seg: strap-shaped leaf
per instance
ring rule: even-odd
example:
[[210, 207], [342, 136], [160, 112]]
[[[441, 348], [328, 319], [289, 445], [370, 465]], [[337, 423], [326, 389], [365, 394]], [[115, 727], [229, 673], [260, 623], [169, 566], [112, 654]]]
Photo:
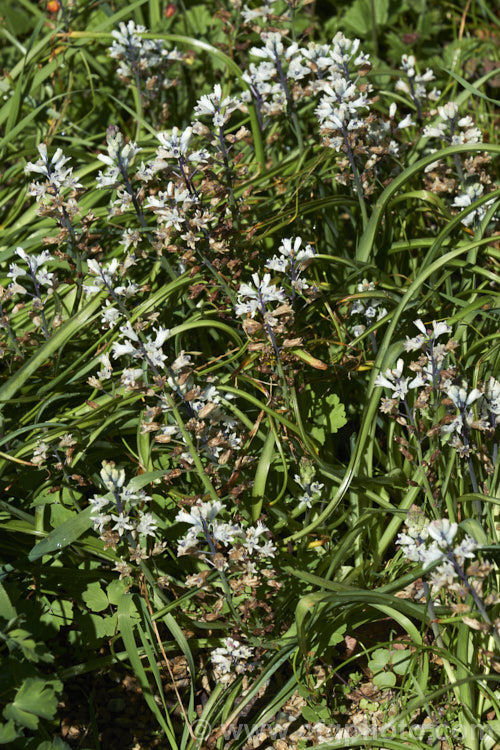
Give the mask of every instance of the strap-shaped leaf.
[[75, 541], [92, 526], [92, 520], [90, 515], [92, 510], [90, 506], [65, 522], [49, 533], [47, 537], [33, 547], [28, 556], [29, 560], [32, 562], [53, 551], [62, 549]]
[[90, 302], [78, 313], [59, 328], [55, 332], [15, 374], [0, 388], [0, 409], [2, 404], [12, 399], [24, 384], [48, 359], [62, 348], [71, 338], [75, 337], [77, 333], [100, 307], [106, 293], [102, 293], [94, 296]]

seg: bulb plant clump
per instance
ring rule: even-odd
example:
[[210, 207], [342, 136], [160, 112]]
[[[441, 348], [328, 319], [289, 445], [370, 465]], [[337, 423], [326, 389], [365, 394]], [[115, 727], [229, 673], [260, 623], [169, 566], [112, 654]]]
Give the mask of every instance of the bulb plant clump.
[[[334, 747], [435, 747], [480, 750], [500, 746], [499, 441], [500, 409], [499, 266], [498, 23], [494, 12], [477, 3], [446, 9], [436, 1], [398, 8], [357, 0], [342, 7], [299, 0], [277, 0], [95, 5], [58, 0], [36, 8], [28, 2], [5, 18], [0, 139], [2, 230], [0, 238], [0, 521], [4, 534], [0, 580], [3, 687], [0, 744], [14, 748], [168, 747], [175, 750]], [[108, 705], [73, 703], [82, 679], [92, 696], [119, 689]]]

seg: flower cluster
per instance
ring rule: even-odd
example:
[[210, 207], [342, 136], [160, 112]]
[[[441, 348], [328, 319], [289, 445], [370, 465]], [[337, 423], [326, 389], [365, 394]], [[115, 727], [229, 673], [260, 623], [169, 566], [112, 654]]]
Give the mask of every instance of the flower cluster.
[[[52, 459], [52, 467], [59, 471], [64, 471], [64, 467], [71, 465], [73, 453], [75, 449], [76, 441], [71, 433], [66, 433], [60, 439], [57, 447], [42, 440], [39, 441], [34, 449], [31, 459], [31, 464], [39, 468], [45, 465], [49, 458], [49, 454]], [[64, 450], [64, 460], [60, 454], [60, 450]]]
[[265, 5], [254, 8], [250, 8], [245, 4], [241, 10], [241, 13], [243, 24], [251, 24], [258, 20], [262, 19], [266, 23], [268, 23], [271, 17], [275, 16], [275, 6], [278, 4], [272, 0], [266, 0]]
[[442, 93], [434, 87], [429, 91], [427, 85], [435, 80], [435, 76], [432, 70], [428, 68], [421, 74], [417, 72], [415, 56], [411, 55], [403, 54], [401, 60], [401, 64], [400, 68], [406, 76], [406, 80], [403, 78], [399, 78], [395, 87], [397, 91], [401, 91], [409, 96], [416, 108], [418, 119], [422, 120], [422, 106], [425, 101], [437, 101]]
[[364, 130], [367, 126], [366, 120], [359, 116], [360, 112], [369, 108], [366, 93], [360, 93], [355, 83], [339, 75], [330, 84], [326, 84], [323, 88], [324, 93], [316, 110], [316, 114], [321, 126], [321, 132], [324, 137], [324, 144], [338, 151], [351, 148], [352, 143], [351, 134], [355, 131]]
[[226, 124], [234, 111], [240, 108], [241, 104], [239, 100], [230, 96], [223, 97], [220, 84], [216, 84], [212, 93], [202, 96], [198, 101], [194, 109], [194, 114], [196, 118], [207, 116], [211, 116], [213, 127], [218, 130]]
[[283, 239], [282, 243], [278, 248], [278, 255], [275, 254], [271, 260], [266, 263], [266, 268], [287, 275], [291, 288], [291, 298], [294, 299], [297, 293], [301, 294], [309, 289], [309, 285], [301, 275], [301, 272], [305, 269], [309, 261], [315, 256], [314, 248], [307, 243], [301, 250], [302, 240], [299, 236], [295, 238], [287, 238]]
[[459, 117], [459, 108], [457, 102], [448, 102], [447, 104], [438, 107], [438, 112], [441, 122], [425, 126], [423, 132], [423, 136], [430, 138], [437, 138], [448, 144], [452, 145], [468, 143], [477, 143], [481, 141], [481, 131], [474, 125], [474, 121], [470, 115]]
[[[484, 191], [484, 187], [479, 183], [475, 182], [466, 186], [464, 191], [456, 196], [452, 204], [453, 207], [461, 210], [469, 208], [477, 199], [481, 197]], [[477, 228], [478, 224], [485, 216], [488, 209], [493, 203], [495, 199], [492, 199], [483, 203], [472, 211], [465, 212], [461, 221], [465, 226], [470, 227]]]
[[[460, 602], [471, 596], [477, 608], [486, 622], [480, 624], [469, 618], [463, 618], [473, 627], [488, 628], [491, 622], [486, 612], [486, 607], [497, 602], [499, 598], [494, 594], [486, 595], [483, 591], [483, 581], [493, 568], [489, 562], [476, 560], [476, 555], [480, 547], [470, 535], [464, 535], [458, 544], [456, 540], [459, 529], [458, 524], [445, 518], [429, 521], [418, 507], [413, 506], [408, 515], [406, 531], [398, 535], [396, 542], [407, 559], [411, 561], [421, 563], [425, 570], [432, 568], [429, 572], [432, 594], [436, 595], [441, 591], [449, 592], [455, 595]], [[460, 603], [453, 608], [462, 614], [469, 612], [471, 608], [464, 603]]]
[[133, 142], [124, 143], [123, 136], [115, 126], [110, 126], [107, 131], [107, 138], [108, 154], [98, 154], [98, 159], [109, 167], [104, 173], [100, 171], [97, 180], [97, 188], [110, 187], [117, 187], [120, 183], [120, 178], [127, 177], [128, 169], [136, 154], [142, 150]]
[[[249, 526], [244, 530], [241, 524], [225, 522], [217, 518], [224, 507], [222, 502], [218, 501], [199, 502], [191, 507], [189, 511], [181, 510], [176, 517], [176, 521], [189, 524], [191, 528], [179, 541], [178, 548], [178, 555], [195, 554], [204, 558], [216, 566], [227, 567], [227, 562], [219, 556], [217, 560], [217, 547], [233, 547], [228, 556], [246, 564], [246, 570], [255, 571], [255, 564], [250, 558], [264, 559], [274, 557], [277, 549], [267, 536], [268, 528], [260, 521], [254, 526]], [[206, 552], [199, 549], [200, 541], [209, 547], [211, 559], [206, 557]]]
[[352, 332], [355, 337], [361, 336], [368, 326], [381, 319], [387, 315], [387, 309], [383, 306], [380, 298], [373, 298], [366, 296], [370, 292], [375, 291], [376, 287], [374, 282], [370, 282], [364, 278], [363, 281], [357, 285], [357, 293], [363, 296], [356, 299], [349, 309], [349, 317], [356, 316], [357, 319], [361, 318], [364, 322], [355, 324], [352, 329]]
[[[222, 395], [217, 388], [217, 380], [209, 375], [202, 384], [195, 379], [190, 356], [181, 351], [170, 367], [166, 383], [181, 402], [186, 417], [185, 428], [189, 433], [198, 454], [204, 456], [216, 471], [232, 465], [228, 463], [231, 457], [239, 452], [243, 442], [243, 424], [224, 409], [224, 402], [229, 402], [232, 398], [231, 394]], [[177, 425], [172, 423], [161, 426], [155, 440], [161, 443], [168, 443], [174, 439], [176, 446], [175, 453], [181, 465], [186, 469], [192, 468], [193, 458], [185, 446], [184, 438]], [[171, 407], [165, 398], [161, 398], [161, 410], [168, 417]], [[240, 458], [236, 458], [235, 465], [240, 466]], [[148, 431], [154, 430], [154, 425], [149, 425]]]
[[222, 682], [222, 684], [229, 684], [233, 680], [235, 675], [242, 675], [247, 673], [253, 669], [253, 664], [249, 664], [248, 660], [253, 658], [253, 649], [228, 636], [223, 641], [223, 646], [213, 650], [210, 657], [213, 666], [214, 676], [218, 682]]
[[[20, 266], [17, 262], [10, 263], [7, 275], [11, 280], [6, 290], [2, 289], [2, 303], [19, 295], [31, 299], [32, 305], [30, 317], [36, 327], [42, 330], [45, 338], [49, 338], [50, 333], [49, 328], [59, 326], [61, 322], [60, 315], [55, 314], [50, 325], [47, 319], [45, 311], [46, 305], [55, 288], [57, 281], [54, 272], [49, 272], [44, 264], [55, 260], [47, 249], [37, 255], [28, 254], [22, 247], [16, 247], [15, 252], [27, 267]], [[30, 287], [34, 291], [30, 291], [17, 280], [20, 276], [25, 283], [25, 278], [31, 280]], [[4, 325], [12, 337], [12, 332], [6, 321]], [[0, 311], [4, 306], [0, 304]]]
[[321, 499], [322, 491], [324, 488], [324, 484], [317, 481], [310, 481], [305, 477], [298, 474], [294, 475], [294, 480], [304, 492], [298, 497], [299, 505], [299, 509], [305, 507], [311, 510], [313, 503], [314, 503]]
[[250, 54], [263, 62], [250, 64], [243, 77], [250, 90], [242, 94], [242, 99], [249, 102], [253, 96], [261, 115], [274, 116], [281, 114], [294, 103], [325, 89], [329, 84], [341, 77], [350, 80], [350, 67], [366, 68], [369, 64], [368, 57], [362, 53], [358, 53], [360, 40], [349, 40], [339, 31], [330, 44], [319, 44], [312, 42], [301, 48], [297, 42], [286, 43], [284, 36], [276, 31], [259, 33], [264, 46], [251, 48]]
[[[410, 375], [404, 375], [405, 366], [403, 358], [398, 359], [396, 367], [378, 375], [374, 384], [392, 390], [391, 398], [382, 398], [381, 410], [390, 415], [412, 435], [420, 435], [420, 448], [424, 440], [439, 436], [442, 445], [448, 444], [455, 449], [459, 457], [466, 460], [474, 493], [480, 491], [473, 456], [481, 466], [488, 477], [492, 475], [497, 457], [497, 444], [494, 439], [500, 408], [500, 383], [491, 375], [484, 386], [479, 382], [471, 389], [466, 380], [459, 378], [457, 368], [446, 363], [448, 356], [457, 346], [451, 338], [445, 344], [437, 341], [442, 335], [451, 333], [450, 327], [444, 322], [432, 322], [432, 328], [427, 328], [419, 318], [415, 323], [420, 333], [413, 338], [407, 337], [404, 346], [406, 352], [421, 352], [418, 359], [409, 364]], [[408, 460], [413, 460], [412, 453], [407, 450], [408, 442], [403, 438], [398, 438], [402, 452]], [[439, 451], [434, 450], [430, 459], [431, 464], [438, 458]], [[408, 400], [409, 391], [416, 391], [412, 403]], [[490, 453], [485, 439], [492, 439]]]
[[177, 78], [170, 78], [167, 72], [173, 63], [185, 60], [184, 56], [175, 48], [170, 50], [166, 48], [164, 40], [145, 39], [141, 35], [149, 32], [144, 26], [135, 24], [132, 19], [126, 23], [120, 22], [119, 29], [112, 32], [113, 42], [109, 50], [110, 56], [119, 62], [117, 74], [125, 83], [132, 83], [137, 87], [144, 102], [150, 105], [158, 101], [160, 92], [175, 86], [178, 82]]
[[[91, 515], [94, 528], [104, 542], [106, 547], [121, 548], [131, 561], [138, 563], [149, 556], [148, 549], [148, 536], [155, 540], [158, 523], [151, 512], [144, 509], [153, 499], [133, 482], [126, 483], [125, 470], [116, 467], [113, 461], [103, 461], [100, 474], [102, 482], [108, 492], [104, 495], [95, 495], [90, 499]], [[130, 574], [133, 568], [122, 560], [115, 569], [119, 571], [122, 577]], [[160, 550], [156, 545], [151, 554], [155, 554]]]
[[[158, 255], [177, 251], [176, 241], [180, 252], [179, 272], [201, 261], [216, 275], [216, 270], [211, 264], [213, 255], [220, 253], [217, 264], [229, 262], [224, 256], [227, 232], [222, 232], [220, 218], [226, 218], [227, 203], [232, 201], [233, 211], [237, 209], [232, 191], [234, 177], [238, 172], [231, 163], [235, 146], [247, 136], [248, 132], [243, 126], [235, 133], [225, 133], [225, 122], [237, 105], [236, 99], [222, 98], [220, 87], [216, 86], [213, 93], [202, 97], [199, 101], [196, 110], [198, 118], [209, 113], [218, 124], [215, 133], [200, 122], [194, 122], [183, 130], [173, 126], [171, 131], [157, 132], [158, 145], [154, 158], [140, 165], [135, 178], [142, 186], [135, 191], [136, 209], [143, 226], [150, 211], [158, 225], [152, 228], [153, 247]], [[127, 230], [122, 234], [122, 242], [127, 248], [133, 241], [135, 248], [141, 238]], [[150, 192], [142, 204], [142, 198], [146, 189]], [[197, 288], [198, 293], [206, 288], [202, 285]], [[167, 182], [163, 178], [163, 174], [168, 176]], [[217, 276], [217, 286], [221, 281]]]
[[[314, 248], [309, 243], [302, 247], [302, 237], [284, 238], [278, 248], [278, 252], [265, 264], [266, 268], [284, 275], [279, 285], [271, 283], [272, 278], [270, 273], [264, 273], [262, 279], [257, 272], [251, 275], [253, 283], [243, 283], [239, 286], [235, 311], [238, 316], [245, 316], [243, 327], [248, 336], [254, 340], [248, 345], [251, 351], [273, 351], [275, 360], [280, 361], [283, 349], [292, 348], [302, 343], [302, 338], [297, 336], [294, 326], [295, 315], [298, 311], [297, 300], [298, 296], [307, 303], [318, 294], [317, 286], [306, 281], [303, 274], [315, 254]], [[262, 341], [265, 336], [269, 343]]]
[[62, 149], [58, 148], [50, 159], [48, 156], [47, 147], [44, 143], [38, 145], [38, 151], [41, 157], [34, 163], [28, 162], [24, 169], [25, 173], [36, 173], [41, 175], [46, 178], [44, 182], [32, 182], [29, 188], [28, 194], [35, 196], [38, 200], [45, 196], [58, 196], [63, 188], [68, 188], [74, 190], [83, 186], [73, 176], [73, 167], [66, 166], [69, 161], [69, 157], [64, 156]]
[[[18, 256], [26, 263], [27, 269], [21, 267], [15, 262], [10, 264], [7, 276], [13, 280], [9, 288], [12, 292], [20, 294], [29, 294], [29, 296], [35, 296], [41, 301], [41, 292], [40, 287], [46, 287], [48, 293], [54, 289], [54, 273], [48, 272], [44, 265], [54, 259], [47, 249], [38, 255], [30, 255], [21, 247], [17, 247], [15, 251]], [[28, 293], [26, 289], [17, 282], [18, 277], [30, 276], [35, 288], [35, 295]]]
[[271, 285], [271, 275], [267, 273], [260, 279], [259, 274], [255, 272], [252, 276], [253, 284], [245, 283], [241, 284], [239, 288], [237, 303], [235, 311], [238, 316], [249, 316], [253, 319], [258, 312], [271, 327], [277, 322], [275, 317], [267, 309], [267, 304], [275, 302], [284, 302], [286, 298], [285, 292], [272, 283]]
[[[400, 401], [405, 400], [409, 390], [421, 387], [434, 388], [442, 388], [449, 382], [450, 372], [445, 372], [445, 379], [441, 378], [445, 357], [453, 348], [453, 342], [449, 341], [446, 345], [438, 344], [437, 340], [441, 335], [452, 332], [450, 328], [446, 323], [432, 323], [432, 329], [426, 329], [423, 321], [419, 319], [414, 323], [421, 333], [413, 338], [407, 337], [404, 347], [407, 352], [423, 349], [424, 353], [417, 362], [411, 363], [410, 368], [417, 375], [403, 377], [404, 360], [399, 358], [395, 368], [386, 370], [384, 374], [380, 373], [375, 380], [375, 385], [390, 389], [393, 393], [392, 399], [383, 399], [382, 411], [390, 413], [397, 407]], [[427, 404], [429, 397], [428, 392], [425, 402], [422, 397], [419, 402], [420, 409]]]
[[38, 204], [37, 215], [46, 216], [55, 220], [62, 229], [57, 239], [50, 238], [51, 244], [75, 243], [74, 229], [70, 224], [80, 210], [76, 199], [78, 189], [82, 188], [82, 184], [73, 176], [73, 167], [69, 166], [70, 157], [65, 156], [61, 148], [57, 148], [50, 159], [46, 144], [42, 143], [37, 146], [40, 157], [36, 162], [28, 162], [24, 168], [25, 174], [34, 173], [40, 175], [43, 179], [34, 180], [29, 186], [28, 195], [34, 196]]
[[[125, 275], [128, 269], [134, 262], [129, 258], [122, 263], [115, 258], [110, 261], [105, 267], [94, 259], [90, 258], [87, 263], [90, 280], [82, 286], [85, 294], [90, 296], [103, 291], [107, 291], [115, 301], [120, 298], [127, 299], [135, 295], [139, 290], [139, 286], [129, 280], [125, 285], [121, 281], [121, 277]], [[109, 307], [109, 299], [107, 302], [108, 306], [107, 310], [103, 311], [103, 322], [111, 325], [115, 324], [120, 314], [118, 310]]]

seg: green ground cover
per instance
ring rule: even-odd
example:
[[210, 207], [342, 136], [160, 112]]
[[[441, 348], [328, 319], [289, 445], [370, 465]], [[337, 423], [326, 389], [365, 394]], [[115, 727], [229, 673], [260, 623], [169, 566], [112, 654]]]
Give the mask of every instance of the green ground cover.
[[354, 747], [490, 750], [500, 747], [500, 461], [500, 281], [499, 184], [500, 12], [498, 2], [445, 3], [437, 0], [271, 1], [210, 0], [206, 3], [156, 0], [2, 2], [0, 104], [0, 522], [2, 537], [0, 564], [1, 746], [39, 750], [140, 748], [199, 749]]

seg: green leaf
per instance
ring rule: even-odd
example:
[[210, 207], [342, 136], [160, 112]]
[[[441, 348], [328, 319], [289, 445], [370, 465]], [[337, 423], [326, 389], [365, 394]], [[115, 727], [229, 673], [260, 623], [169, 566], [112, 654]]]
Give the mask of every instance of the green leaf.
[[106, 609], [109, 605], [109, 601], [105, 592], [103, 591], [99, 582], [92, 582], [87, 588], [82, 596], [83, 600], [89, 609], [93, 612], [100, 612]]
[[47, 537], [33, 547], [27, 558], [32, 562], [39, 559], [45, 555], [65, 547], [77, 540], [83, 533], [92, 527], [92, 523], [91, 516], [92, 505], [63, 523], [56, 529], [49, 533]]
[[261, 514], [267, 480], [271, 466], [275, 446], [274, 431], [270, 430], [265, 441], [256, 470], [254, 482], [252, 489], [252, 502], [251, 507], [252, 517], [252, 521], [256, 522]]
[[16, 617], [17, 613], [15, 609], [12, 605], [6, 590], [0, 582], [0, 610], [1, 616], [5, 618], [6, 620], [10, 620]]
[[51, 740], [44, 741], [37, 746], [36, 750], [71, 750], [71, 746], [59, 737], [55, 737]]
[[373, 675], [383, 670], [389, 664], [390, 658], [390, 652], [388, 649], [380, 648], [374, 651], [371, 658], [368, 663], [368, 666]]
[[[214, 16], [205, 5], [196, 5], [185, 12], [184, 17], [191, 33], [198, 37], [204, 36], [210, 28], [214, 26]], [[182, 32], [184, 20], [180, 20], [174, 30]], [[220, 25], [220, 20], [217, 25]]]
[[106, 593], [110, 603], [117, 606], [122, 595], [126, 593], [127, 585], [124, 580], [114, 579], [106, 588]]
[[14, 651], [17, 647], [22, 651], [23, 657], [27, 660], [35, 663], [41, 661], [49, 662], [53, 660], [53, 656], [49, 653], [43, 653], [44, 644], [37, 643], [29, 632], [19, 628], [9, 631], [7, 639], [7, 644], [10, 651]]
[[343, 17], [342, 22], [344, 26], [358, 36], [364, 37], [369, 35], [372, 31], [373, 22], [375, 21], [375, 26], [381, 26], [387, 24], [389, 16], [389, 0], [356, 0], [349, 8]]
[[[444, 71], [456, 80], [468, 91], [478, 97], [496, 106], [500, 106], [500, 100], [489, 97], [477, 88], [478, 81], [474, 86], [461, 76], [449, 69], [443, 68]], [[480, 80], [482, 82], [498, 73], [496, 67]]]
[[328, 642], [328, 646], [334, 646], [344, 641], [344, 635], [347, 628], [347, 624], [343, 624], [334, 630], [329, 637]]
[[103, 638], [108, 638], [113, 636], [116, 634], [117, 626], [117, 615], [112, 615], [104, 617], [96, 614], [92, 614], [91, 617], [93, 625], [95, 629], [96, 636], [98, 639]]
[[17, 692], [14, 701], [8, 704], [3, 711], [3, 716], [14, 721], [21, 726], [34, 730], [38, 727], [40, 718], [52, 719], [57, 709], [58, 699], [57, 695], [62, 689], [62, 683], [56, 680], [48, 682], [40, 678], [27, 678]]
[[102, 304], [105, 294], [96, 294], [88, 304], [76, 315], [56, 330], [48, 340], [35, 352], [33, 356], [18, 369], [0, 389], [0, 409], [3, 402], [10, 402], [17, 392], [32, 375], [52, 356], [61, 350], [70, 339], [78, 336], [80, 329], [87, 325], [89, 320]]
[[46, 600], [46, 609], [40, 618], [40, 621], [50, 625], [57, 630], [59, 630], [61, 626], [69, 626], [73, 621], [73, 606], [72, 602], [61, 598], [58, 598], [51, 601]]
[[18, 731], [16, 730], [15, 721], [11, 720], [6, 723], [0, 725], [0, 745], [8, 744], [14, 741], [19, 735]]
[[347, 423], [347, 420], [344, 407], [340, 402], [339, 397], [334, 393], [327, 393], [324, 385], [318, 384], [314, 390], [312, 386], [308, 384], [301, 395], [301, 402], [303, 402], [306, 410], [309, 427], [308, 432], [315, 439], [323, 445], [327, 436], [335, 433]]
[[174, 750], [178, 748], [169, 714], [162, 714], [154, 698], [143, 663], [139, 656], [134, 632], [135, 628], [140, 629], [140, 624], [133, 617], [137, 612], [131, 594], [124, 594], [120, 600], [118, 607], [118, 625], [130, 663], [141, 686], [146, 702], [166, 736], [169, 746]]
[[381, 672], [372, 679], [374, 684], [381, 689], [393, 687], [396, 683], [396, 675], [392, 672]]
[[411, 656], [411, 652], [407, 649], [403, 649], [401, 650], [393, 650], [391, 653], [391, 668], [396, 674], [403, 675], [407, 672], [410, 662]]
[[313, 708], [309, 706], [304, 706], [302, 709], [302, 715], [305, 720], [310, 723], [316, 723], [321, 721], [320, 715], [318, 710]]

